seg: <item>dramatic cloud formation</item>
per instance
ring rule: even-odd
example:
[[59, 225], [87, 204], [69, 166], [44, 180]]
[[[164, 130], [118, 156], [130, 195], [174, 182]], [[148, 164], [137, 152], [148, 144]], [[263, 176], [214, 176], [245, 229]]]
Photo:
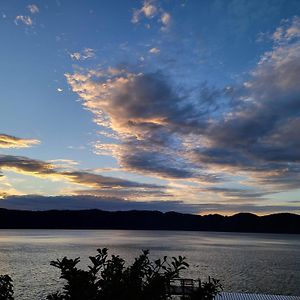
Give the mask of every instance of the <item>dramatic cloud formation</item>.
[[137, 202], [158, 201], [176, 203], [178, 209], [196, 212], [207, 207], [211, 211], [251, 210], [256, 212], [264, 206], [270, 209], [299, 206], [299, 202], [300, 188], [300, 84], [300, 6], [297, 0], [262, 1], [254, 0], [245, 5], [245, 1], [198, 1], [124, 0], [118, 7], [110, 0], [104, 5], [99, 1], [80, 1], [71, 7], [62, 1], [28, 2], [6, 0], [0, 9], [1, 29], [5, 32], [0, 53], [5, 60], [2, 66], [5, 82], [2, 86], [1, 118], [0, 151], [0, 198], [16, 195], [68, 196], [83, 200], [86, 195], [102, 199], [121, 199], [120, 206]]
[[0, 148], [26, 148], [40, 143], [40, 141], [35, 139], [26, 139], [20, 138], [13, 136], [5, 134], [0, 134]]
[[[119, 161], [120, 165], [126, 169], [159, 174], [163, 177], [178, 178], [194, 178], [201, 181], [205, 176], [205, 181], [214, 181], [215, 177], [209, 174], [198, 165], [193, 164], [185, 158], [188, 152], [184, 143], [191, 143], [193, 130], [200, 133], [209, 117], [209, 107], [202, 111], [202, 106], [195, 108], [186, 95], [180, 95], [173, 91], [167, 80], [161, 73], [143, 74], [135, 74], [126, 72], [121, 69], [118, 73], [115, 69], [112, 75], [109, 69], [107, 73], [100, 71], [90, 71], [85, 74], [66, 74], [67, 79], [73, 90], [79, 94], [84, 101], [84, 106], [95, 114], [97, 124], [113, 130], [122, 143], [117, 144], [97, 145], [100, 155], [102, 151], [111, 151]], [[204, 102], [211, 102], [211, 93], [207, 92], [202, 94]]]
[[[97, 125], [110, 129], [117, 137], [116, 143], [108, 144], [98, 143], [95, 150], [100, 154], [110, 152], [118, 159], [120, 166], [130, 171], [137, 171], [166, 178], [187, 179], [212, 183], [233, 175], [244, 176], [243, 183], [252, 188], [244, 190], [245, 197], [258, 197], [292, 188], [299, 188], [300, 170], [299, 134], [300, 118], [300, 87], [299, 83], [300, 73], [300, 23], [298, 18], [294, 18], [290, 23], [286, 22], [274, 33], [274, 46], [272, 51], [265, 53], [244, 84], [217, 90], [204, 85], [200, 87], [198, 95], [181, 92], [161, 72], [153, 73], [133, 73], [123, 70], [113, 72], [102, 70], [91, 70], [85, 73], [65, 74], [72, 89], [83, 99], [83, 106], [94, 113]], [[155, 16], [156, 10], [148, 8], [144, 14], [150, 16]], [[260, 188], [260, 192], [254, 192], [253, 187]], [[147, 2], [150, 6], [154, 2]]]

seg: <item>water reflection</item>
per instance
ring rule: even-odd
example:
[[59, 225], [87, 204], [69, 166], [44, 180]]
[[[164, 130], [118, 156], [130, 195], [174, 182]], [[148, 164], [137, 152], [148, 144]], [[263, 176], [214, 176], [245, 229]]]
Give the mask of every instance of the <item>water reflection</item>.
[[200, 277], [205, 278], [210, 275], [222, 280], [226, 291], [260, 292], [265, 293], [300, 295], [300, 236], [294, 235], [220, 233], [206, 232], [137, 231], [112, 230], [0, 230], [0, 274], [8, 273], [14, 277], [16, 292], [16, 298], [27, 300], [40, 299], [50, 291], [57, 289], [58, 270], [49, 266], [50, 260], [65, 256], [82, 258], [82, 266], [86, 265], [88, 256], [95, 254], [97, 247], [109, 247], [110, 253], [119, 254], [129, 261], [139, 254], [141, 249], [150, 249], [153, 257], [186, 255], [191, 266], [186, 276], [196, 278]]

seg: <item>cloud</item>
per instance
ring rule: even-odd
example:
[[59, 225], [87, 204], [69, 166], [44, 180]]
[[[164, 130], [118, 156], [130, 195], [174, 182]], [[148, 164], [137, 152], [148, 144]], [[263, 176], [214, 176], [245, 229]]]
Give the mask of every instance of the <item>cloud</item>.
[[[127, 70], [116, 70], [113, 74], [107, 70], [90, 70], [85, 73], [66, 74], [67, 80], [73, 91], [83, 99], [83, 106], [94, 114], [95, 121], [102, 129], [112, 131], [117, 138], [114, 144], [97, 143], [99, 153], [106, 151], [116, 157], [121, 167], [128, 171], [134, 171], [169, 179], [181, 179], [213, 184], [237, 175], [243, 177], [244, 193], [245, 198], [261, 197], [288, 189], [300, 188], [300, 141], [299, 129], [300, 123], [300, 34], [300, 23], [298, 17], [283, 23], [276, 31], [273, 48], [263, 55], [244, 83], [222, 89], [216, 89], [205, 84], [200, 85], [197, 92], [186, 92], [184, 88], [177, 86], [160, 72], [148, 73], [134, 73]], [[256, 188], [258, 192], [248, 191], [247, 185]], [[227, 190], [226, 194], [233, 197], [236, 192]], [[220, 189], [213, 190], [220, 193]], [[242, 197], [242, 190], [238, 195]]]
[[[22, 24], [27, 26], [29, 27], [33, 27], [35, 24], [34, 20], [31, 16], [25, 15], [18, 15], [17, 17], [16, 15], [15, 21], [14, 21], [16, 25]], [[31, 4], [27, 6], [28, 11], [33, 15], [34, 15], [39, 13], [39, 9], [37, 5], [33, 4]]]
[[152, 54], [156, 54], [160, 53], [160, 49], [154, 47], [152, 48], [148, 51]]
[[120, 142], [116, 144], [97, 144], [96, 151], [100, 154], [113, 154], [118, 160], [121, 166], [128, 170], [133, 170], [146, 173], [151, 173], [169, 178], [191, 178], [201, 180], [205, 177], [209, 181], [216, 178], [207, 173], [198, 165], [193, 164], [186, 156], [189, 152], [187, 148], [191, 147], [191, 143], [195, 142], [195, 134], [201, 134], [208, 125], [210, 114], [217, 110], [214, 103], [218, 93], [204, 86], [201, 90], [200, 99], [194, 104], [188, 95], [177, 93], [172, 87], [165, 76], [160, 72], [145, 74], [140, 73], [136, 74], [122, 70], [112, 73], [108, 70], [92, 70], [84, 74], [80, 73], [66, 74], [67, 81], [75, 92], [84, 100], [83, 105], [94, 114], [96, 123], [100, 126], [108, 128], [113, 131]]
[[274, 193], [271, 191], [267, 192], [267, 191], [260, 189], [255, 188], [249, 189], [242, 188], [214, 187], [206, 187], [203, 191], [212, 192], [215, 194], [219, 194], [223, 195], [224, 199], [219, 202], [224, 202], [229, 200], [230, 199], [232, 203], [236, 201], [240, 203], [245, 201], [243, 200], [247, 199], [251, 199], [252, 202], [257, 200], [258, 198], [261, 201], [266, 195]]
[[2, 199], [8, 196], [13, 195], [20, 195], [23, 193], [18, 192], [12, 185], [7, 178], [0, 173], [0, 199]]
[[250, 204], [246, 203], [241, 205], [237, 204], [231, 204], [209, 203], [189, 204], [182, 201], [174, 201], [170, 200], [166, 201], [130, 201], [119, 198], [110, 198], [84, 195], [78, 196], [62, 196], [48, 197], [36, 195], [27, 195], [25, 196], [5, 196], [3, 200], [0, 201], [0, 207], [10, 209], [34, 210], [69, 209], [75, 210], [88, 209], [100, 209], [110, 211], [143, 210], [156, 210], [164, 212], [175, 211], [183, 213], [204, 214], [214, 213], [218, 211], [227, 214], [232, 214], [236, 212], [249, 212], [263, 214], [281, 212], [292, 212], [299, 213], [299, 206], [295, 205], [271, 205], [263, 206]]
[[164, 26], [168, 26], [170, 24], [171, 18], [170, 14], [165, 12], [164, 12], [161, 17], [161, 22], [162, 22]]
[[27, 7], [31, 14], [35, 14], [39, 13], [39, 9], [37, 5], [33, 4], [28, 5]]
[[284, 184], [287, 188], [293, 185], [299, 187], [299, 165], [300, 161], [299, 142], [300, 135], [297, 129], [300, 124], [300, 88], [299, 84], [300, 68], [300, 40], [297, 32], [300, 27], [299, 19], [295, 18], [289, 26], [279, 27], [276, 31], [276, 41], [272, 51], [265, 53], [262, 57], [256, 69], [254, 69], [249, 79], [243, 86], [238, 88], [235, 93], [236, 101], [230, 112], [223, 118], [211, 124], [206, 131], [210, 146], [197, 149], [199, 161], [212, 163], [216, 165], [227, 165], [238, 169], [252, 172], [252, 176], [263, 183], [278, 185], [282, 182], [280, 189]]
[[161, 19], [160, 20], [162, 24], [161, 30], [163, 31], [167, 31], [169, 28], [171, 24], [171, 15], [169, 13], [165, 12], [163, 12], [161, 16]]
[[91, 48], [83, 48], [85, 49], [81, 52], [77, 52], [71, 53], [70, 54], [71, 59], [79, 61], [82, 61], [93, 58], [96, 56], [95, 50]]
[[15, 24], [18, 25], [21, 23], [22, 23], [27, 26], [33, 26], [33, 21], [30, 16], [19, 15], [17, 16], [16, 16], [15, 20]]
[[[102, 175], [80, 170], [73, 170], [75, 169], [65, 165], [66, 161], [58, 160], [64, 164], [58, 166], [52, 163], [20, 156], [6, 155], [0, 155], [0, 170], [8, 170], [23, 174], [51, 180], [64, 180], [81, 186], [86, 189], [84, 190], [73, 192], [89, 194], [105, 195], [111, 197], [116, 195], [124, 197], [137, 198], [147, 195], [156, 194], [163, 198], [165, 193], [163, 187], [158, 185], [152, 184], [140, 183], [128, 180], [112, 177]], [[70, 160], [66, 162], [70, 165]]]
[[5, 134], [0, 134], [0, 148], [27, 148], [36, 145], [40, 143], [40, 141], [35, 139], [26, 139], [20, 138], [13, 136]]
[[158, 10], [156, 6], [152, 4], [153, 2], [152, 3], [149, 1], [145, 1], [143, 7], [142, 6], [141, 10], [147, 18], [151, 18], [155, 16]]
[[0, 169], [8, 169], [13, 170], [17, 172], [21, 172], [37, 176], [41, 176], [41, 178], [44, 174], [45, 176], [49, 175], [49, 176], [57, 174], [56, 173], [55, 166], [50, 163], [45, 162], [40, 160], [31, 159], [26, 157], [21, 156], [7, 155], [0, 155]]
[[188, 179], [203, 183], [215, 183], [219, 181], [218, 177], [213, 174], [211, 174], [187, 161], [179, 155], [165, 153], [167, 152], [164, 148], [162, 151], [154, 150], [150, 151], [144, 150], [139, 150], [132, 145], [125, 145], [122, 152], [117, 156], [121, 166], [126, 170], [129, 171], [141, 173], [147, 175], [154, 175], [160, 178], [171, 179]]
[[201, 101], [212, 107], [211, 93], [206, 90], [201, 95], [201, 99], [197, 108], [192, 105], [189, 98], [185, 95], [180, 95], [173, 90], [166, 77], [159, 72], [147, 74], [134, 74], [123, 70], [112, 73], [108, 70], [93, 70], [83, 74], [78, 73], [72, 74], [66, 74], [67, 81], [75, 92], [84, 100], [83, 105], [94, 114], [96, 123], [100, 126], [108, 128], [114, 132], [121, 143], [115, 144], [97, 144], [96, 151], [106, 154], [112, 153], [118, 160], [121, 166], [129, 169], [149, 173], [151, 169], [155, 174], [159, 174], [163, 177], [178, 178], [195, 178], [201, 181], [204, 176], [210, 181], [214, 176], [206, 176], [206, 172], [198, 165], [194, 165], [185, 158], [185, 142], [192, 138], [189, 134], [195, 131], [200, 133], [209, 116], [209, 107], [202, 110]]
[[82, 171], [73, 171], [71, 172], [61, 172], [60, 174], [66, 176], [69, 180], [74, 182], [75, 183], [79, 183], [88, 186], [98, 188], [105, 188], [103, 189], [112, 188], [157, 188], [158, 186], [157, 185], [145, 184], [135, 182], [118, 178], [111, 177], [105, 176], [100, 175]]
[[139, 9], [134, 9], [132, 17], [131, 22], [136, 24], [140, 22], [142, 18], [145, 18], [149, 20], [154, 19], [157, 23], [161, 23], [162, 25], [161, 29], [165, 31], [169, 28], [171, 21], [171, 15], [162, 8], [158, 1], [154, 0], [146, 0], [143, 2], [143, 6]]
[[281, 26], [278, 27], [275, 31], [272, 36], [273, 40], [277, 43], [281, 43], [285, 44], [293, 39], [298, 38], [300, 37], [300, 18], [297, 16], [295, 16], [292, 21], [291, 23], [290, 20], [283, 20]]
[[156, 5], [155, 6], [155, 1], [151, 1], [144, 1], [142, 8], [141, 8], [138, 10], [134, 10], [134, 12], [132, 18], [132, 22], [134, 23], [138, 23], [143, 14], [146, 18], [152, 18], [158, 13], [158, 9]]
[[47, 162], [53, 164], [59, 168], [68, 169], [72, 169], [76, 167], [79, 163], [77, 161], [69, 159], [52, 159]]

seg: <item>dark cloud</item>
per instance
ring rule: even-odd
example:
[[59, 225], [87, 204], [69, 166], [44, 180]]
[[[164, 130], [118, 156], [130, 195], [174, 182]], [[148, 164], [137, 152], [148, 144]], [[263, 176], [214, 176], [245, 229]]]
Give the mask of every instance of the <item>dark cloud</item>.
[[164, 196], [164, 188], [158, 185], [141, 183], [102, 175], [83, 171], [65, 171], [50, 163], [43, 161], [20, 156], [4, 155], [0, 155], [0, 169], [8, 169], [20, 173], [24, 173], [28, 175], [52, 179], [63, 179], [75, 184], [79, 184], [88, 188], [90, 188], [89, 193], [91, 195], [94, 189], [95, 194], [104, 194], [108, 196], [112, 196], [116, 195], [124, 197], [129, 197], [150, 195], [152, 193], [153, 195], [158, 194], [162, 197]]
[[230, 198], [233, 203], [235, 198], [239, 201], [243, 201], [245, 199], [251, 199], [251, 201], [256, 201], [258, 198], [261, 202], [263, 196], [264, 198], [267, 194], [271, 194], [274, 192], [260, 191], [257, 188], [253, 189], [247, 189], [249, 190], [243, 189], [234, 188], [216, 187], [208, 187], [207, 186], [206, 191], [210, 191], [216, 193], [222, 193], [226, 198]]
[[300, 40], [293, 35], [299, 35], [300, 24], [297, 18], [291, 25], [292, 30], [282, 28], [281, 32], [280, 43], [275, 45], [273, 51], [265, 54], [249, 80], [244, 86], [239, 88], [238, 94], [239, 100], [232, 109], [230, 115], [226, 115], [224, 119], [214, 122], [207, 128], [206, 135], [209, 139], [210, 146], [195, 150], [196, 155], [201, 163], [230, 166], [236, 170], [249, 171], [262, 184], [277, 185], [280, 189], [299, 188], [300, 150], [299, 152], [300, 140], [299, 129], [300, 123], [300, 90], [299, 86], [300, 68]]
[[59, 174], [65, 175], [65, 176], [76, 183], [78, 183], [90, 185], [95, 185], [96, 187], [103, 188], [118, 188], [122, 187], [129, 188], [156, 188], [160, 187], [158, 185], [148, 184], [144, 184], [140, 183], [112, 177], [104, 176], [97, 174], [81, 171], [75, 171], [71, 172], [60, 172]]
[[200, 181], [210, 182], [214, 182], [218, 181], [217, 176], [206, 174], [204, 170], [202, 170], [191, 163], [189, 163], [177, 156], [161, 152], [154, 151], [150, 152], [145, 149], [145, 151], [129, 151], [123, 154], [120, 158], [120, 162], [122, 166], [129, 170], [141, 172], [143, 173], [154, 174], [161, 177], [177, 179], [196, 179]]
[[0, 169], [3, 168], [8, 168], [30, 173], [34, 174], [47, 175], [56, 174], [56, 169], [55, 171], [54, 165], [51, 164], [40, 160], [31, 159], [26, 157], [21, 156], [5, 155], [0, 155]]
[[[205, 176], [208, 181], [215, 180], [213, 176], [209, 176], [198, 165], [194, 165], [189, 159], [182, 155], [186, 150], [184, 143], [189, 139], [193, 139], [193, 135], [203, 133], [208, 124], [209, 119], [219, 108], [217, 99], [221, 96], [222, 92], [202, 84], [197, 100], [191, 98], [189, 93], [173, 89], [168, 79], [160, 72], [145, 74], [134, 74], [121, 70], [120, 73], [116, 72], [112, 76], [99, 71], [91, 71], [83, 75], [77, 74], [67, 75], [67, 79], [72, 88], [76, 92], [85, 100], [84, 105], [95, 114], [97, 123], [102, 126], [107, 126], [116, 132], [121, 142], [113, 148], [112, 153], [118, 160], [121, 166], [129, 170], [155, 174], [162, 177], [180, 179], [201, 179]], [[112, 149], [112, 145], [98, 145], [97, 154], [103, 153], [107, 154], [107, 150]], [[107, 118], [103, 118], [103, 112], [105, 113]]]
[[273, 205], [262, 206], [250, 204], [227, 204], [213, 203], [189, 204], [182, 201], [174, 201], [170, 200], [166, 201], [131, 201], [115, 198], [88, 196], [63, 196], [47, 197], [36, 195], [29, 195], [25, 196], [9, 196], [0, 202], [0, 207], [12, 209], [35, 210], [64, 209], [71, 209], [75, 210], [84, 209], [100, 209], [112, 211], [119, 210], [156, 210], [164, 212], [171, 211], [176, 211], [186, 213], [199, 213], [203, 214], [214, 213], [218, 211], [224, 213], [245, 212], [260, 213], [283, 212], [299, 212], [299, 206], [295, 205], [286, 206], [282, 205], [277, 206]]

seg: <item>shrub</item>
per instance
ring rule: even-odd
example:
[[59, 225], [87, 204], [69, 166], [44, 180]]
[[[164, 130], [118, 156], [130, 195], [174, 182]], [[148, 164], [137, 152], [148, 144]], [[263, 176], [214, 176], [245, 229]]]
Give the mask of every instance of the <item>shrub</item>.
[[98, 249], [98, 254], [90, 258], [92, 264], [89, 266], [87, 271], [76, 268], [80, 258], [70, 259], [64, 257], [62, 260], [52, 261], [51, 265], [60, 269], [61, 273], [61, 278], [67, 280], [62, 292], [57, 292], [47, 297], [48, 300], [108, 300], [117, 300], [121, 299], [126, 300], [158, 300], [169, 299], [168, 288], [168, 284], [171, 279], [179, 276], [180, 271], [188, 267], [188, 265], [185, 261], [185, 257], [173, 257], [170, 263], [166, 257], [153, 261], [149, 261], [149, 251], [145, 250], [138, 258], [136, 258], [132, 265], [125, 267], [125, 260], [117, 256], [113, 255], [108, 260], [108, 253], [106, 248], [102, 249]]
[[210, 277], [208, 282], [203, 282], [199, 281], [199, 286], [191, 293], [190, 298], [192, 300], [211, 300], [222, 291], [222, 286], [220, 283], [220, 281]]
[[12, 300], [14, 299], [13, 294], [14, 294], [13, 290], [13, 286], [11, 277], [8, 275], [0, 275], [0, 299], [7, 300]]
[[[51, 265], [59, 269], [61, 274], [60, 278], [64, 280], [64, 285], [61, 290], [47, 296], [47, 300], [164, 300], [171, 299], [170, 288], [170, 281], [180, 277], [180, 272], [189, 266], [186, 262], [186, 258], [181, 256], [168, 260], [166, 256], [161, 259], [151, 261], [149, 258], [149, 250], [144, 250], [140, 256], [136, 258], [131, 265], [125, 267], [125, 260], [117, 255], [113, 255], [108, 259], [108, 249], [105, 248], [101, 249], [97, 249], [97, 255], [89, 257], [91, 263], [86, 270], [79, 269], [77, 266], [81, 258], [69, 259], [65, 257], [61, 260], [51, 261]], [[199, 287], [189, 294], [182, 297], [182, 299], [197, 300], [211, 300], [221, 291], [221, 286], [218, 280], [209, 278], [208, 282], [199, 283]], [[0, 300], [13, 300], [13, 288], [12, 279], [7, 275], [0, 275]]]

